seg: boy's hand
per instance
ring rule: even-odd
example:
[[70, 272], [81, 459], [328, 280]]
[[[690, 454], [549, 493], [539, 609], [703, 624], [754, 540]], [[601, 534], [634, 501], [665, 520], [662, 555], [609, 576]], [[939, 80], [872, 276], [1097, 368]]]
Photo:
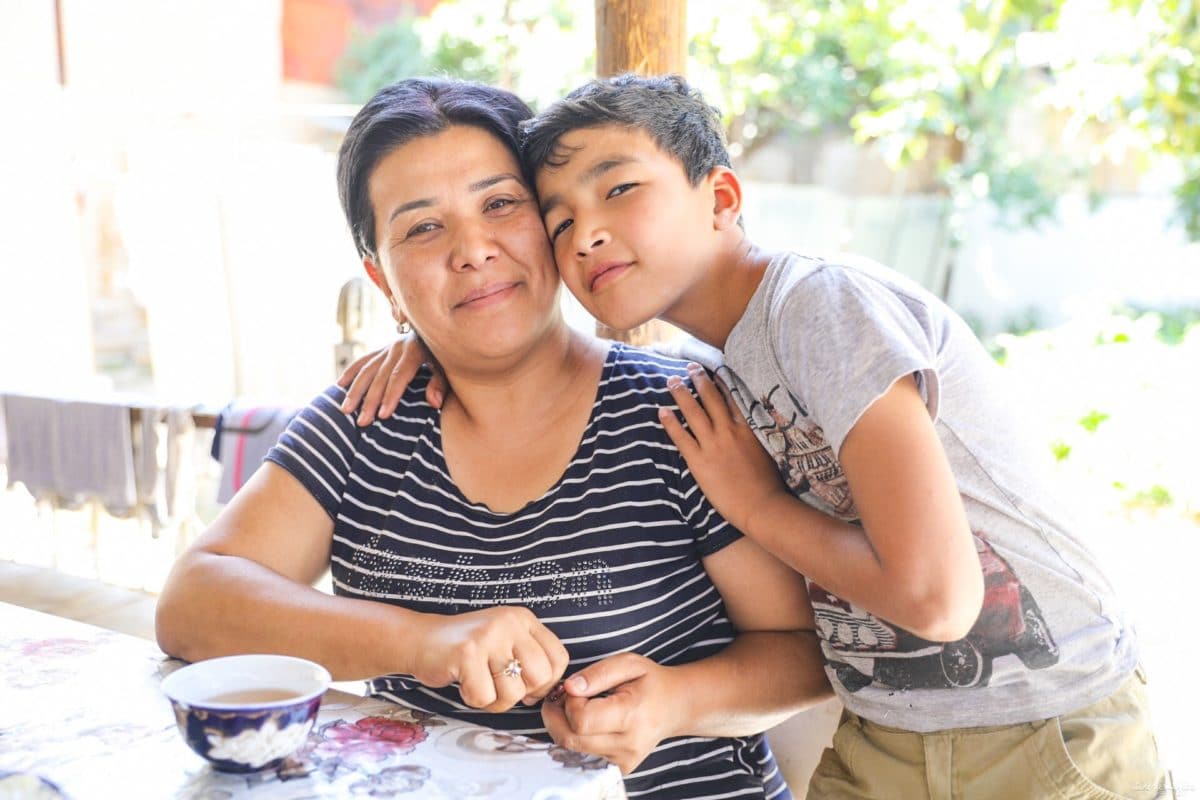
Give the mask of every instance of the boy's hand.
[[719, 390], [700, 365], [689, 363], [689, 374], [699, 396], [699, 403], [679, 377], [668, 378], [668, 386], [688, 427], [684, 428], [671, 408], [659, 408], [659, 416], [666, 431], [684, 458], [697, 483], [713, 507], [731, 524], [749, 536], [750, 517], [765, 505], [771, 497], [787, 490], [772, 458], [761, 445], [749, 424], [735, 406], [723, 386]]
[[548, 699], [542, 704], [542, 718], [553, 740], [561, 746], [583, 753], [601, 756], [619, 767], [623, 775], [632, 772], [663, 739], [676, 734], [676, 722], [686, 717], [686, 698], [676, 696], [670, 676], [671, 669], [637, 654], [622, 653], [591, 665], [564, 681], [562, 698]]
[[348, 390], [340, 410], [348, 414], [358, 409], [357, 424], [362, 427], [368, 426], [377, 418], [387, 418], [395, 411], [404, 392], [423, 363], [431, 364], [433, 375], [426, 389], [426, 399], [434, 408], [440, 408], [445, 398], [447, 387], [444, 376], [420, 340], [412, 335], [399, 339], [387, 348], [364, 355], [350, 365], [338, 380], [337, 385]]

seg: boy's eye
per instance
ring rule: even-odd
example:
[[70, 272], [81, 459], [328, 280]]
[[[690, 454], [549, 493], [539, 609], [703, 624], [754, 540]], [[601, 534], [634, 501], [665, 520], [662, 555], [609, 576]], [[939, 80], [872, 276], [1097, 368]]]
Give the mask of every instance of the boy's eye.
[[561, 222], [555, 227], [553, 229], [550, 234], [550, 239], [552, 243], [556, 241], [560, 234], [566, 231], [570, 227], [573, 222], [570, 218]]
[[612, 198], [625, 193], [636, 186], [636, 183], [622, 183], [612, 188], [607, 195], [606, 198]]

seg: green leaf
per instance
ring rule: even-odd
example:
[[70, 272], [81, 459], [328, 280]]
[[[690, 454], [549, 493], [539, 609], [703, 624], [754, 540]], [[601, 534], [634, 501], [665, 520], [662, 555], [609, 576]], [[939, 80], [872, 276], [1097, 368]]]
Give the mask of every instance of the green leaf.
[[1089, 432], [1094, 433], [1102, 423], [1110, 418], [1109, 414], [1095, 410], [1092, 410], [1078, 421], [1079, 425]]
[[1165, 507], [1173, 504], [1174, 500], [1167, 488], [1157, 484], [1155, 484], [1148, 489], [1139, 491], [1129, 501], [1131, 505], [1146, 507], [1157, 509]]

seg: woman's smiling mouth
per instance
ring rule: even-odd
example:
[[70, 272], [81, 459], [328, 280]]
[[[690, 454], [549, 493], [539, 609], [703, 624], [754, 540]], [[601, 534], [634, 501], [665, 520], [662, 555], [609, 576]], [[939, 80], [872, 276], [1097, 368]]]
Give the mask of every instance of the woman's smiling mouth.
[[484, 308], [503, 301], [509, 297], [514, 289], [519, 286], [519, 282], [494, 282], [478, 288], [470, 292], [459, 301], [454, 307], [476, 309]]

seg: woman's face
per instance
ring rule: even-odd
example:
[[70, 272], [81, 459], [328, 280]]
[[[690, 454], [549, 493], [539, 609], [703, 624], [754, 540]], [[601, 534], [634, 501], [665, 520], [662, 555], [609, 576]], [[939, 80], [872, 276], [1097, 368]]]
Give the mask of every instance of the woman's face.
[[396, 312], [410, 321], [434, 354], [443, 362], [503, 356], [533, 342], [561, 317], [558, 307], [559, 280], [535, 196], [523, 182], [517, 160], [501, 142], [486, 131], [470, 126], [454, 126], [440, 133], [415, 139], [385, 155], [369, 177], [368, 191], [375, 217], [382, 286]]

